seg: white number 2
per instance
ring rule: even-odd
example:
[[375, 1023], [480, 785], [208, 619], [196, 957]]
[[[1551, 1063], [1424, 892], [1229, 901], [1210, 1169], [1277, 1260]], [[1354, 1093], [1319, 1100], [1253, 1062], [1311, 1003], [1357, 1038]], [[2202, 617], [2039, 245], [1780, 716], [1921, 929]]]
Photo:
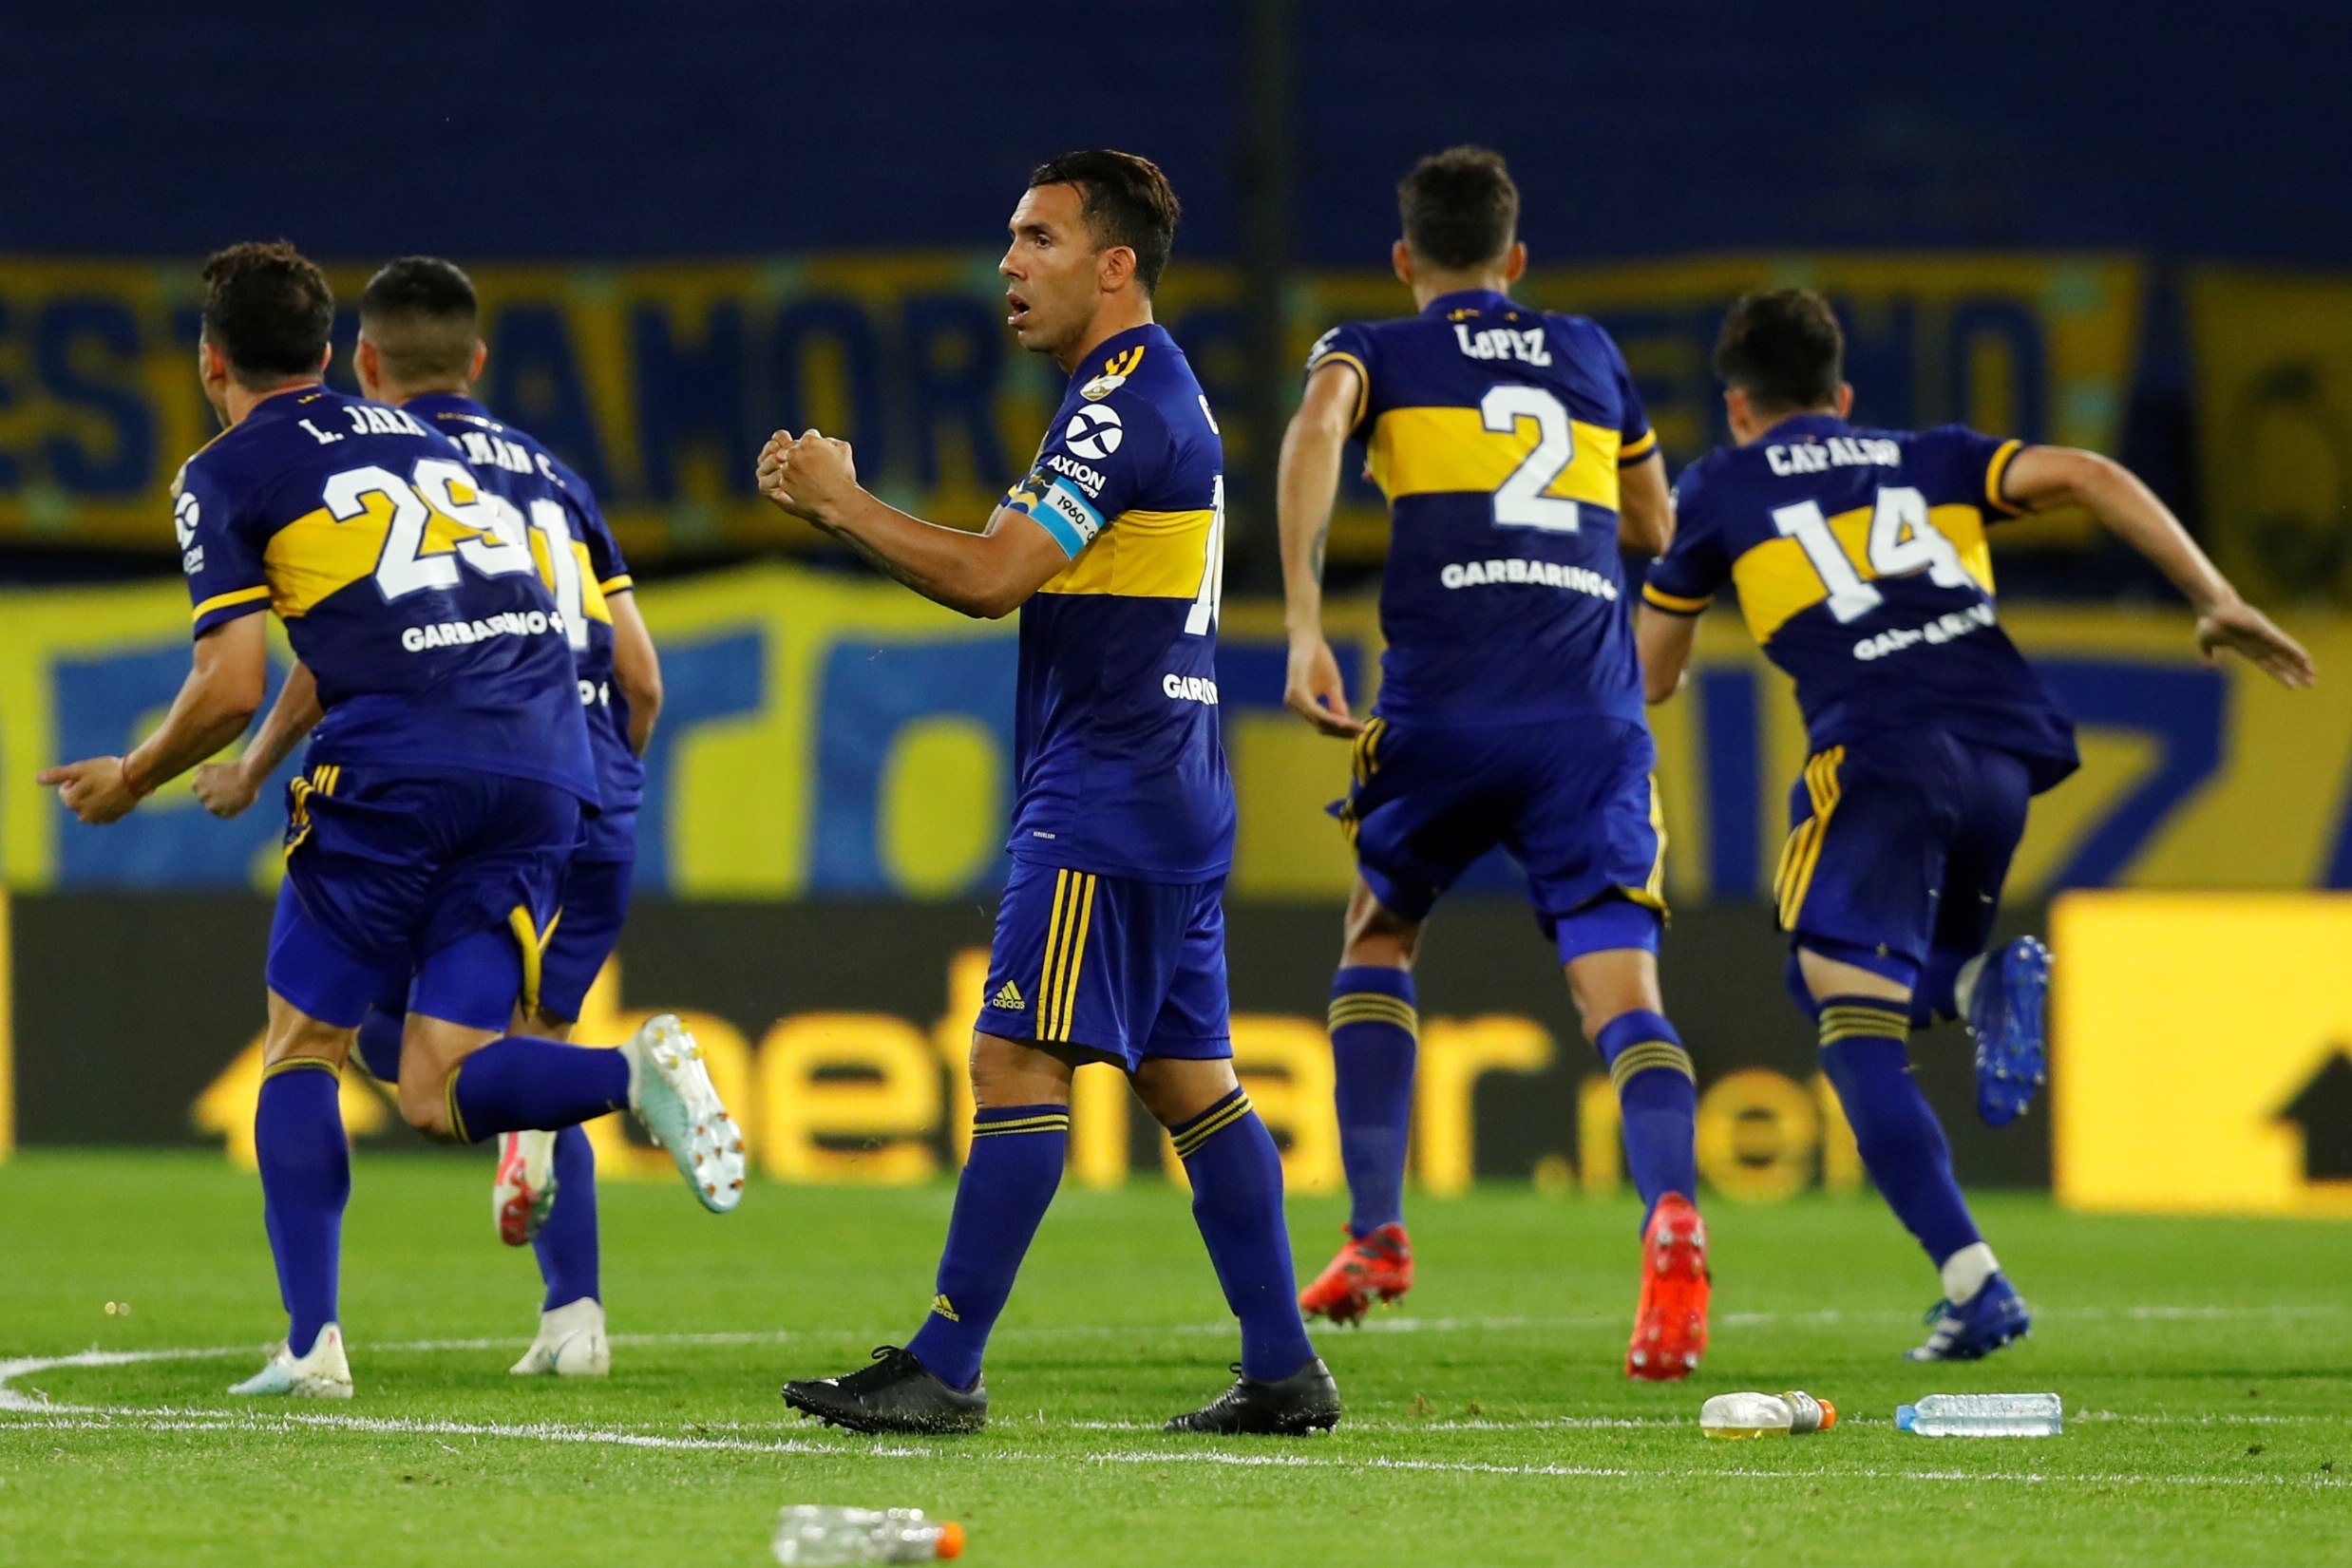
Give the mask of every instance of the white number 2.
[[1493, 386], [1480, 402], [1483, 428], [1496, 434], [1514, 434], [1522, 418], [1535, 421], [1537, 444], [1492, 495], [1494, 523], [1499, 527], [1523, 527], [1561, 533], [1580, 532], [1579, 505], [1576, 501], [1545, 494], [1574, 459], [1574, 438], [1568, 411], [1556, 397], [1538, 387], [1508, 383]]
[[[1887, 487], [1877, 491], [1866, 550], [1868, 565], [1878, 577], [1893, 577], [1925, 570], [1937, 587], [1965, 587], [1971, 580], [1952, 541], [1933, 525], [1923, 493], [1914, 487]], [[1883, 604], [1885, 596], [1862, 578], [1816, 502], [1810, 501], [1775, 508], [1772, 517], [1780, 535], [1795, 538], [1827, 591], [1826, 604], [1838, 623], [1849, 623]]]
[[1216, 628], [1222, 601], [1225, 524], [1224, 483], [1220, 474], [1213, 482], [1213, 517], [1207, 538], [1203, 577], [1198, 594], [1185, 621], [1185, 635], [1204, 635]]

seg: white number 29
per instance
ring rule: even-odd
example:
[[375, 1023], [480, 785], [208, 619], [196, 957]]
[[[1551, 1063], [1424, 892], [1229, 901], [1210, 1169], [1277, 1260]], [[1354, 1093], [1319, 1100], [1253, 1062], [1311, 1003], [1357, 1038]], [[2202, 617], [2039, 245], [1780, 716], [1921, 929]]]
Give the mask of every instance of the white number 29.
[[[445, 459], [422, 459], [413, 465], [409, 480], [375, 464], [338, 472], [326, 482], [321, 498], [328, 511], [339, 523], [368, 515], [370, 497], [380, 497], [389, 508], [386, 536], [373, 576], [387, 601], [423, 591], [451, 589], [461, 580], [461, 563], [484, 576], [500, 576], [535, 570], [520, 514], [500, 497], [476, 490], [475, 477], [461, 464]], [[454, 543], [454, 553], [426, 553], [428, 526], [436, 513], [471, 534]]]
[[[1875, 576], [1890, 578], [1925, 570], [1937, 587], [1959, 588], [1972, 581], [1952, 540], [1933, 525], [1923, 493], [1914, 487], [1887, 487], [1877, 491], [1867, 546], [1867, 559]], [[1795, 538], [1827, 591], [1826, 604], [1838, 623], [1851, 622], [1884, 603], [1884, 595], [1863, 579], [1816, 502], [1810, 501], [1775, 508], [1772, 517], [1780, 535]]]
[[1506, 383], [1493, 386], [1480, 401], [1483, 428], [1496, 434], [1515, 434], [1521, 418], [1535, 422], [1538, 440], [1521, 463], [1492, 494], [1493, 519], [1497, 527], [1520, 527], [1572, 534], [1581, 531], [1578, 502], [1545, 494], [1574, 459], [1574, 440], [1569, 412], [1557, 397], [1537, 387]]

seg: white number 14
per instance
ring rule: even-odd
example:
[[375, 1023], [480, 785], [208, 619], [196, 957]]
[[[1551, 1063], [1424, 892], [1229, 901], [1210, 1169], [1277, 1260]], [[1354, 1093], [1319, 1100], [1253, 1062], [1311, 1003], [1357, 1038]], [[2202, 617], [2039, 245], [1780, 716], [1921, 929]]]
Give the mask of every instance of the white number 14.
[[[1867, 560], [1876, 577], [1892, 577], [1925, 570], [1937, 587], [1965, 587], [1971, 580], [1951, 539], [1933, 525], [1923, 493], [1914, 487], [1888, 487], [1878, 490], [1867, 543]], [[1826, 605], [1839, 623], [1850, 622], [1884, 603], [1884, 595], [1862, 577], [1816, 502], [1810, 501], [1775, 508], [1772, 515], [1779, 534], [1796, 540], [1827, 590]]]

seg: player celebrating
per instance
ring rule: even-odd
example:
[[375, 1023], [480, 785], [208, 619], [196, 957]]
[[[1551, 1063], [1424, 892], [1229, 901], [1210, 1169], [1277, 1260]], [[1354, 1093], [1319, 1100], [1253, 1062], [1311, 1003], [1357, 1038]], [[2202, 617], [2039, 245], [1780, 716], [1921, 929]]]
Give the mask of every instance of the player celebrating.
[[413, 974], [397, 1095], [405, 1119], [434, 1136], [469, 1143], [515, 1129], [566, 1126], [628, 1105], [666, 1145], [706, 1206], [723, 1212], [740, 1200], [742, 1146], [689, 1036], [665, 1014], [616, 1053], [503, 1033], [554, 916], [558, 881], [597, 788], [561, 613], [541, 585], [527, 541], [449, 442], [400, 409], [335, 393], [321, 385], [334, 307], [323, 274], [287, 244], [236, 245], [207, 260], [199, 359], [204, 389], [228, 429], [184, 465], [175, 484], [175, 519], [195, 608], [195, 668], [160, 728], [128, 754], [54, 766], [40, 776], [85, 822], [118, 821], [157, 787], [237, 738], [260, 702], [267, 671], [261, 610], [276, 610], [324, 709], [303, 774], [290, 786], [287, 860], [267, 961], [269, 1018], [256, 1134], [269, 1235], [291, 1323], [286, 1344], [234, 1393], [348, 1398], [353, 1389], [334, 1307], [341, 1219], [351, 1180], [336, 1084], [361, 1017], [392, 978]]
[[[1705, 1231], [1696, 1208], [1692, 1062], [1663, 1012], [1657, 973], [1662, 845], [1619, 542], [1660, 552], [1673, 526], [1658, 444], [1616, 347], [1593, 322], [1517, 306], [1507, 292], [1527, 265], [1515, 230], [1520, 197], [1499, 155], [1459, 146], [1423, 160], [1399, 184], [1402, 229], [1392, 261], [1421, 312], [1401, 320], [1339, 326], [1318, 342], [1280, 458], [1280, 528], [1290, 644], [1287, 705], [1324, 733], [1356, 738], [1353, 790], [1339, 812], [1359, 861], [1330, 1011], [1342, 1148], [1353, 1203], [1347, 1245], [1300, 1298], [1304, 1309], [1346, 1322], [1410, 1288], [1413, 1259], [1400, 1208], [1418, 1024], [1412, 971], [1424, 920], [1463, 870], [1500, 842], [1523, 864], [1539, 921], [1557, 947], [1584, 1031], [1609, 1067], [1620, 1100], [1628, 1162], [1645, 1206], [1642, 1290], [1626, 1368], [1632, 1377], [1673, 1380], [1695, 1369], [1706, 1339]], [[1344, 447], [1352, 435], [1368, 442], [1371, 471], [1392, 504], [1393, 531], [1381, 595], [1382, 684], [1370, 719], [1354, 718], [1321, 623], [1321, 559]]]
[[1214, 662], [1223, 527], [1221, 440], [1198, 383], [1175, 341], [1152, 320], [1152, 294], [1167, 259], [1180, 208], [1159, 168], [1135, 155], [1097, 149], [1056, 158], [1036, 170], [1011, 220], [1012, 244], [1001, 262], [1013, 331], [1025, 349], [1050, 355], [1071, 381], [1033, 470], [977, 534], [935, 526], [892, 509], [859, 487], [846, 443], [779, 431], [760, 457], [759, 485], [777, 504], [828, 531], [922, 595], [978, 617], [1021, 611], [1016, 733], [1019, 789], [985, 1003], [971, 1051], [976, 1118], [930, 1315], [905, 1348], [878, 1349], [873, 1366], [838, 1378], [786, 1383], [787, 1403], [828, 1423], [870, 1432], [972, 1431], [986, 1421], [981, 1352], [1065, 1166], [1072, 1067], [1083, 1060], [1119, 1063], [1185, 1161], [1199, 1225], [1242, 1334], [1241, 1378], [1210, 1405], [1167, 1424], [1174, 1431], [1298, 1433], [1333, 1426], [1341, 1411], [1334, 1381], [1312, 1349], [1296, 1306], [1277, 1148], [1231, 1069], [1221, 891], [1230, 860], [1235, 810], [1217, 722]]
[[[486, 362], [474, 286], [456, 265], [432, 257], [403, 257], [379, 270], [362, 296], [355, 369], [367, 397], [406, 410], [456, 442], [489, 493], [511, 506], [541, 576], [564, 617], [602, 800], [564, 874], [557, 919], [525, 973], [516, 1032], [567, 1042], [586, 993], [616, 944], [629, 900], [644, 751], [662, 700], [657, 654], [635, 606], [628, 568], [586, 482], [530, 436], [496, 420], [470, 396]], [[609, 1344], [601, 1304], [593, 1148], [581, 1126], [501, 1133], [493, 1210], [503, 1240], [534, 1246], [546, 1286], [539, 1334], [513, 1372], [602, 1375], [609, 1370]], [[197, 792], [218, 816], [241, 812], [319, 715], [306, 669], [287, 683], [263, 728], [237, 762], [199, 768]], [[410, 978], [405, 974], [370, 1009], [357, 1034], [363, 1063], [380, 1082], [397, 1082]]]
[[2197, 609], [2196, 640], [2210, 663], [2232, 650], [2291, 688], [2316, 676], [2306, 651], [2237, 595], [2161, 502], [2126, 469], [2093, 453], [1995, 440], [1956, 425], [1911, 433], [1851, 427], [1840, 328], [1825, 300], [1808, 290], [1785, 290], [1739, 299], [1724, 325], [1715, 357], [1736, 445], [1696, 462], [1679, 479], [1676, 542], [1649, 573], [1639, 633], [1648, 698], [1664, 702], [1682, 681], [1698, 614], [1727, 581], [1766, 656], [1793, 678], [1812, 753], [1791, 795], [1792, 828], [1774, 882], [1779, 924], [1792, 935], [1791, 991], [1819, 1024], [1822, 1056], [1874, 1183], [1941, 1272], [1944, 1298], [1914, 1361], [1978, 1359], [2028, 1332], [2030, 1315], [1977, 1228], [1953, 1177], [1945, 1136], [1906, 1067], [1906, 1032], [1940, 1017], [1963, 1018], [1976, 1041], [1980, 1113], [1996, 1125], [2015, 1118], [2042, 1079], [2048, 950], [2029, 936], [1986, 954], [1997, 901], [2033, 797], [2076, 769], [2073, 725], [1997, 622], [1985, 530], [1990, 521], [2057, 504], [2079, 505], [2158, 566]]

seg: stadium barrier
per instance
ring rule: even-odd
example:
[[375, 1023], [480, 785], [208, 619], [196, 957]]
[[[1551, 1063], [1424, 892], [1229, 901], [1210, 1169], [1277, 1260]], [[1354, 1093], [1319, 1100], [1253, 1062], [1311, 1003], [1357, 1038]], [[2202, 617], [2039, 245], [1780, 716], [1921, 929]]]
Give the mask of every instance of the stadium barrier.
[[[757, 446], [774, 427], [816, 425], [857, 443], [861, 472], [889, 499], [927, 514], [978, 518], [1023, 468], [1062, 390], [1058, 373], [1008, 343], [993, 254], [903, 253], [612, 266], [480, 266], [491, 406], [543, 438], [591, 482], [634, 554], [807, 540], [807, 532], [755, 499], [750, 484]], [[1537, 269], [1520, 288], [1530, 303], [1594, 315], [1618, 338], [1676, 467], [1725, 435], [1708, 356], [1725, 307], [1744, 289], [1802, 282], [1827, 291], [1848, 321], [1850, 370], [1871, 420], [1901, 426], [1960, 421], [2020, 437], [2115, 450], [2134, 379], [2144, 289], [2140, 263], [2114, 255], [1744, 254]], [[171, 513], [165, 491], [180, 462], [212, 434], [214, 424], [190, 372], [198, 309], [195, 263], [0, 258], [0, 536], [162, 548]], [[1236, 267], [1178, 261], [1156, 302], [1220, 410], [1243, 406], [1245, 313]], [[1299, 361], [1316, 335], [1342, 319], [1396, 315], [1409, 302], [1384, 269], [1306, 274], [1285, 296]], [[1385, 526], [1371, 487], [1351, 479], [1331, 537], [1335, 559], [1376, 558]], [[357, 297], [373, 262], [329, 268], [342, 307], [335, 377], [347, 386]], [[2045, 542], [2079, 542], [2088, 533], [2080, 518], [2030, 524]], [[1251, 431], [1228, 419], [1231, 462], [1247, 464]]]
[[[1014, 627], [960, 618], [888, 584], [770, 564], [649, 584], [638, 596], [662, 651], [668, 701], [649, 758], [637, 881], [644, 890], [688, 897], [986, 898], [1001, 882], [1012, 776]], [[2352, 705], [2281, 690], [2238, 661], [2209, 671], [2194, 657], [2184, 612], [2024, 607], [2003, 615], [2083, 726], [2085, 768], [2038, 805], [2012, 880], [2021, 897], [2080, 886], [2352, 888]], [[171, 582], [0, 594], [0, 870], [14, 890], [275, 889], [282, 813], [258, 808], [233, 824], [209, 818], [182, 781], [104, 830], [80, 826], [32, 777], [47, 762], [122, 751], [168, 707], [188, 668], [186, 594]], [[1761, 897], [1769, 887], [1805, 745], [1795, 706], [1731, 615], [1702, 622], [1690, 691], [1656, 713], [1668, 895], [1678, 906]], [[1218, 665], [1221, 714], [1241, 803], [1233, 893], [1242, 899], [1343, 897], [1353, 874], [1348, 850], [1325, 808], [1346, 790], [1347, 747], [1312, 732], [1280, 706], [1286, 655], [1278, 606], [1227, 602]], [[1335, 644], [1354, 692], [1377, 676], [1378, 639], [1373, 605], [1358, 597], [1331, 607]], [[2326, 671], [2352, 670], [2352, 617], [2292, 617]], [[1465, 892], [1509, 892], [1517, 880], [1499, 854], [1470, 871]]]
[[[729, 904], [643, 900], [581, 1020], [583, 1041], [615, 1043], [651, 1010], [676, 1010], [690, 1018], [767, 1174], [794, 1181], [915, 1182], [956, 1168], [968, 1139], [970, 1098], [962, 1064], [980, 1006], [991, 915], [985, 904]], [[254, 896], [52, 894], [16, 899], [17, 1070], [22, 1142], [29, 1145], [217, 1143], [249, 1162], [269, 904]], [[1488, 1180], [1599, 1195], [1622, 1189], [1614, 1094], [1576, 1025], [1554, 958], [1524, 907], [1469, 897], [1440, 912], [1419, 971], [1424, 1017], [1412, 1164], [1421, 1190], [1444, 1195]], [[1699, 1169], [1714, 1192], [1762, 1202], [1814, 1189], [1852, 1194], [1864, 1183], [1850, 1136], [1818, 1070], [1812, 1027], [1780, 995], [1783, 948], [1760, 905], [1700, 908], [1679, 919], [1664, 958], [1669, 1005], [1700, 1069]], [[1236, 904], [1229, 913], [1238, 1067], [1280, 1144], [1295, 1190], [1329, 1193], [1341, 1185], [1323, 1010], [1339, 935], [1336, 908]], [[1952, 1027], [1921, 1038], [1918, 1073], [1949, 1123], [1962, 1171], [1977, 1184], [2039, 1187], [2049, 1179], [2045, 1124], [2039, 1115], [2000, 1135], [1975, 1122], [1966, 1038]], [[1164, 1136], [1107, 1066], [1079, 1071], [1072, 1149], [1072, 1178], [1091, 1186], [1183, 1176]], [[346, 1125], [365, 1146], [425, 1149], [355, 1067], [344, 1077]], [[617, 1117], [593, 1126], [606, 1172], [673, 1180], [665, 1155], [630, 1145]]]

